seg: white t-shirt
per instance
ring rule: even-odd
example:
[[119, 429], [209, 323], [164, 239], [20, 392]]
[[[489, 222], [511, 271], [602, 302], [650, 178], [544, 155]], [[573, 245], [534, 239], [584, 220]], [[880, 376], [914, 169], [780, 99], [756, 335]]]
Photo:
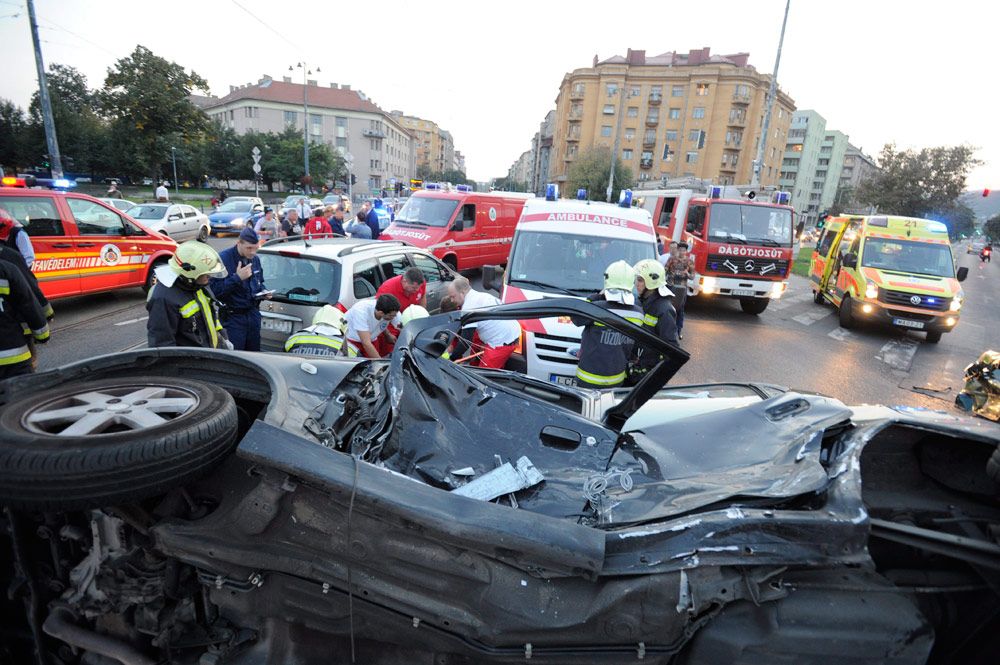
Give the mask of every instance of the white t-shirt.
[[360, 344], [360, 337], [359, 332], [364, 331], [370, 333], [371, 340], [373, 341], [386, 330], [391, 322], [398, 327], [399, 315], [393, 321], [385, 318], [381, 320], [375, 318], [376, 298], [369, 298], [357, 302], [348, 311], [345, 316], [347, 323], [347, 339]]
[[158, 199], [169, 199], [169, 190], [165, 186], [161, 185], [155, 190], [155, 197]]
[[[491, 347], [503, 346], [517, 341], [521, 333], [520, 324], [514, 320], [485, 320], [472, 325], [477, 328], [480, 340], [485, 344]], [[462, 312], [467, 311], [490, 308], [500, 305], [500, 300], [491, 294], [474, 290], [470, 290], [466, 295], [462, 308]]]

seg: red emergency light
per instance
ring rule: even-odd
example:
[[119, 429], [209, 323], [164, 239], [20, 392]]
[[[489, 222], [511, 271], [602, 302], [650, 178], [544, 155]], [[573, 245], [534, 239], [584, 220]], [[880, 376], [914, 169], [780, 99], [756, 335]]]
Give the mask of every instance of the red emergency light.
[[2, 177], [2, 186], [11, 187], [25, 187], [27, 186], [24, 178], [10, 177]]

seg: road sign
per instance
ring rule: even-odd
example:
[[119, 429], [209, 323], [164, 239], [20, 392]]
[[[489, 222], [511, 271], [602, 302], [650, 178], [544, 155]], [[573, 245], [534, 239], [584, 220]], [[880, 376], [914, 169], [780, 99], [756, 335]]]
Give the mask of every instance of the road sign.
[[261, 152], [259, 148], [260, 147], [254, 146], [251, 152], [255, 160], [255, 162], [258, 161], [261, 153]]
[[259, 163], [255, 163], [252, 165], [252, 169], [254, 172], [259, 174], [261, 172], [262, 168]]

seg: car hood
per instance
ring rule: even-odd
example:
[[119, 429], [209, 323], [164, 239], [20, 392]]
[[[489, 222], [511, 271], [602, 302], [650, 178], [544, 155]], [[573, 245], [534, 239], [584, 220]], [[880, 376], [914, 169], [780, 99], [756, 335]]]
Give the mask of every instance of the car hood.
[[961, 289], [959, 282], [954, 278], [920, 275], [884, 270], [868, 267], [863, 267], [862, 272], [866, 278], [870, 279], [881, 288], [908, 292], [932, 297], [951, 298], [957, 295]]
[[209, 220], [213, 222], [224, 222], [239, 218], [244, 218], [249, 217], [251, 213], [247, 212], [215, 212], [209, 215]]

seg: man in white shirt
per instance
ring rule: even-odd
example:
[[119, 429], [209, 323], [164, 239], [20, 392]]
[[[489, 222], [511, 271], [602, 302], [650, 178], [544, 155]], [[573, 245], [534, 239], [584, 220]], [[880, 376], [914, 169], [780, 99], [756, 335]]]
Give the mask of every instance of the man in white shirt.
[[309, 199], [304, 197], [298, 201], [296, 208], [299, 216], [303, 221], [307, 221], [313, 217], [313, 211]]
[[398, 299], [390, 294], [384, 294], [377, 297], [358, 301], [349, 309], [345, 316], [347, 324], [347, 341], [364, 357], [377, 359], [381, 357], [374, 345], [375, 340], [381, 335], [386, 334], [393, 345], [396, 341], [394, 336], [386, 331], [390, 323], [399, 326], [398, 318], [400, 306]]
[[[484, 348], [483, 354], [479, 359], [478, 366], [490, 368], [502, 369], [513, 352], [520, 338], [521, 332], [520, 324], [513, 320], [485, 320], [474, 324], [478, 341]], [[467, 278], [459, 275], [449, 285], [449, 294], [460, 307], [462, 311], [467, 311], [492, 308], [501, 304], [498, 298], [490, 294], [473, 290]]]
[[166, 186], [164, 182], [161, 182], [155, 191], [155, 197], [158, 202], [167, 202], [169, 199], [169, 191]]

